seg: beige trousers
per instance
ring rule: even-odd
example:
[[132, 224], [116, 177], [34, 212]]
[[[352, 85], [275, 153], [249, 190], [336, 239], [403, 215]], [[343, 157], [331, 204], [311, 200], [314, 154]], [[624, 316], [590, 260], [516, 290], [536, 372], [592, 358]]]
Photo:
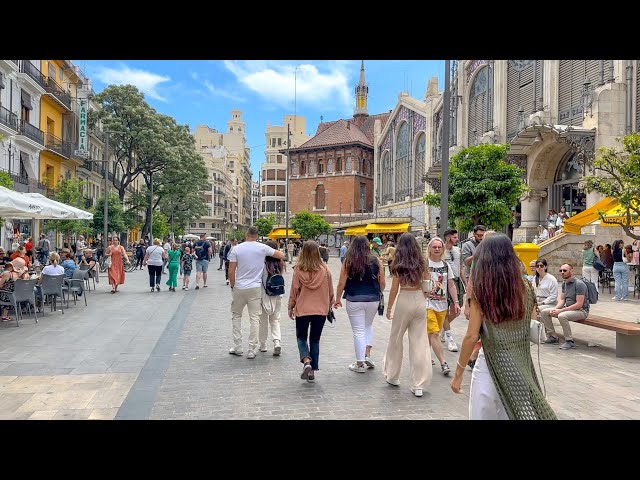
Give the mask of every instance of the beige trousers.
[[232, 332], [235, 349], [242, 350], [242, 333], [241, 326], [242, 314], [245, 306], [247, 306], [250, 321], [249, 350], [257, 351], [260, 314], [262, 309], [261, 304], [261, 287], [245, 289], [234, 288], [232, 291], [232, 302], [231, 306], [232, 320]]
[[401, 371], [403, 355], [403, 343], [404, 333], [408, 330], [410, 370], [412, 388], [424, 389], [430, 384], [432, 376], [431, 355], [426, 328], [426, 304], [424, 296], [421, 290], [413, 291], [407, 291], [400, 289], [395, 305], [388, 345], [385, 355], [383, 373], [388, 380], [398, 381]]
[[[571, 328], [568, 321], [584, 320], [587, 316], [587, 313], [582, 310], [574, 310], [562, 312], [557, 317], [562, 328], [565, 341], [572, 340], [572, 335]], [[557, 338], [550, 311], [552, 309], [547, 309], [540, 312], [540, 317], [545, 326], [545, 330], [547, 337], [550, 336]]]

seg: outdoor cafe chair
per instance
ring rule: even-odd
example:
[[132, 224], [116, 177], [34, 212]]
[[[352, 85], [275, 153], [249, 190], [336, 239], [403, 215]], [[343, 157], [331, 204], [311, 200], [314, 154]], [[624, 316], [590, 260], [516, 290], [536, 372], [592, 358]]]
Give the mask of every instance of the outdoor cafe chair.
[[0, 306], [8, 306], [13, 307], [16, 313], [16, 326], [19, 326], [19, 313], [18, 302], [17, 304], [15, 293], [10, 291], [3, 291], [2, 293], [7, 296], [8, 300], [9, 301], [6, 301], [0, 300]]
[[[61, 297], [61, 306], [62, 314], [64, 314], [63, 304], [64, 302], [64, 294], [63, 287], [64, 275], [50, 275], [42, 274], [41, 292], [44, 300], [51, 296], [51, 311], [57, 310], [57, 297]], [[44, 307], [43, 309], [43, 316], [44, 314]]]
[[32, 306], [35, 318], [35, 322], [38, 323], [36, 307], [35, 287], [38, 281], [37, 279], [31, 279], [27, 280], [21, 279], [15, 281], [14, 286], [14, 294], [16, 303], [18, 306], [17, 311], [20, 311], [20, 317], [22, 320], [22, 309], [21, 307], [22, 303], [26, 303], [30, 314]]
[[[77, 306], [77, 296], [84, 295], [85, 307], [87, 303], [86, 295], [84, 286], [86, 271], [78, 269], [73, 272], [73, 275], [71, 279], [66, 279], [68, 286], [68, 295], [73, 294], [74, 302]], [[69, 304], [69, 296], [67, 301]]]

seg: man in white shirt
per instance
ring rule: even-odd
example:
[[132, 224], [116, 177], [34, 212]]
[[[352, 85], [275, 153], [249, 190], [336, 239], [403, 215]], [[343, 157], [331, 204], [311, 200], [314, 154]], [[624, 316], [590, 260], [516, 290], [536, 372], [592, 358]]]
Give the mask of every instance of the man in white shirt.
[[264, 267], [265, 257], [270, 256], [283, 260], [285, 256], [282, 251], [276, 250], [264, 244], [257, 242], [258, 236], [258, 229], [253, 226], [246, 231], [245, 242], [234, 247], [228, 254], [229, 268], [229, 281], [232, 292], [231, 312], [232, 316], [232, 333], [235, 346], [229, 350], [230, 355], [243, 355], [241, 323], [243, 310], [247, 306], [250, 320], [249, 349], [247, 355], [247, 359], [253, 359], [258, 345], [259, 322], [261, 310], [262, 287], [262, 276]]
[[460, 277], [461, 267], [461, 250], [457, 246], [459, 238], [457, 229], [449, 229], [444, 232], [445, 244], [445, 249], [443, 258], [449, 265], [453, 273], [453, 281], [456, 286], [458, 295], [455, 299], [449, 294], [448, 299], [449, 303], [448, 308], [448, 312], [443, 324], [443, 328], [440, 334], [440, 340], [447, 343], [447, 349], [452, 352], [458, 352], [458, 347], [452, 336], [450, 328], [450, 324], [457, 316], [455, 312], [455, 305], [463, 306], [463, 300], [464, 292], [463, 283]]
[[163, 249], [167, 255], [167, 256], [163, 261], [163, 269], [162, 273], [164, 274], [168, 272], [166, 272], [166, 267], [168, 260], [168, 252], [171, 248], [171, 245], [169, 241], [167, 240], [166, 240], [164, 246], [163, 244]]

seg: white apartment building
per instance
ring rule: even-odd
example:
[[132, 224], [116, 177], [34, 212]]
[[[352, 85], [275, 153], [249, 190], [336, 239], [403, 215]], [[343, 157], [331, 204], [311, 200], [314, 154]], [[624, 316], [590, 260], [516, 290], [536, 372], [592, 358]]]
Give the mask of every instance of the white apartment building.
[[275, 214], [279, 223], [284, 223], [286, 192], [286, 171], [287, 167], [286, 156], [279, 152], [287, 148], [288, 125], [291, 139], [291, 148], [301, 145], [311, 138], [306, 132], [306, 118], [301, 116], [285, 115], [283, 125], [268, 125], [265, 134], [266, 140], [265, 161], [261, 166], [260, 199], [260, 216], [266, 216], [270, 214]]

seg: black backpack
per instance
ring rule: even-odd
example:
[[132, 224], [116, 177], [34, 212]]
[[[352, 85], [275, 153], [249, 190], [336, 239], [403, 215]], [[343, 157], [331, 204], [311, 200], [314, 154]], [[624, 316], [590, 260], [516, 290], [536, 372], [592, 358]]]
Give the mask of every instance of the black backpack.
[[275, 296], [284, 295], [285, 291], [285, 282], [283, 276], [280, 274], [269, 274], [264, 285], [265, 291], [268, 296]]

